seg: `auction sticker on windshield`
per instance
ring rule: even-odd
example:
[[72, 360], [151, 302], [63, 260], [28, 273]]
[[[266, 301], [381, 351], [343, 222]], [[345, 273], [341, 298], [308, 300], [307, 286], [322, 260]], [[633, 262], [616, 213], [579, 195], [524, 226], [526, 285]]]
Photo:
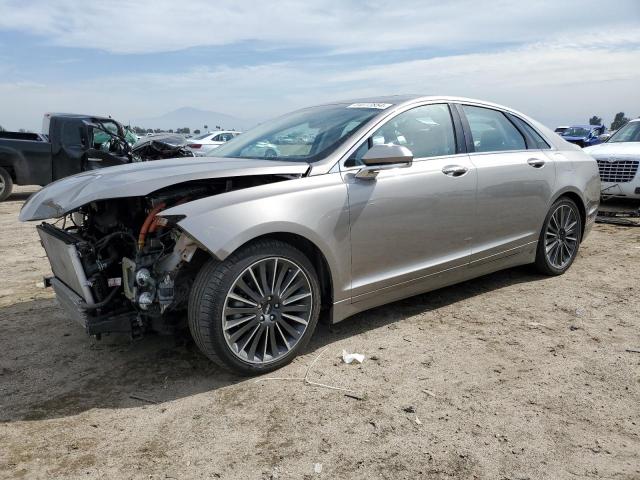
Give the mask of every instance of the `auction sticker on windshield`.
[[347, 108], [377, 109], [381, 109], [382, 110], [392, 106], [392, 104], [386, 103], [356, 103], [349, 105]]

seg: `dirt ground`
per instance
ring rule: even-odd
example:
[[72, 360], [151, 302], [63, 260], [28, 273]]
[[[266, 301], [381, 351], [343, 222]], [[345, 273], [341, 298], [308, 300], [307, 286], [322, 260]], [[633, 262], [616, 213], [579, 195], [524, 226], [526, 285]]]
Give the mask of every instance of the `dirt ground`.
[[[59, 309], [50, 292], [35, 285], [49, 269], [33, 225], [19, 224], [17, 214], [30, 189], [22, 189], [0, 207], [0, 478], [291, 479], [536, 479], [640, 479], [640, 279], [640, 229], [597, 225], [567, 275], [555, 278], [540, 277], [526, 268], [509, 270], [363, 313], [334, 327], [321, 325], [305, 355], [271, 376], [291, 378], [304, 376], [308, 366], [323, 352], [309, 373], [311, 380], [352, 389], [360, 399], [347, 396], [341, 391], [307, 385], [298, 380], [259, 380], [234, 377], [213, 366], [188, 342], [166, 337], [147, 337], [133, 344], [122, 338], [93, 341]], [[342, 349], [367, 355], [364, 363], [347, 365], [338, 358]]]

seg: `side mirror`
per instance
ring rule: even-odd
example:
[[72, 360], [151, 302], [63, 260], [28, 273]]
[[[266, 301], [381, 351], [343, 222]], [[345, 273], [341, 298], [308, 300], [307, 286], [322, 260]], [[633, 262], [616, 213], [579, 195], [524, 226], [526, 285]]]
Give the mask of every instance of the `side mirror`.
[[379, 171], [400, 168], [405, 168], [411, 166], [413, 159], [413, 153], [406, 147], [398, 145], [386, 144], [373, 145], [362, 158], [362, 160], [365, 166], [358, 171], [355, 177], [361, 179], [375, 179]]
[[611, 136], [611, 134], [609, 133], [606, 133], [599, 135], [598, 138], [603, 143], [608, 141]]
[[405, 165], [411, 165], [413, 158], [413, 153], [407, 147], [398, 145], [388, 144], [378, 144], [371, 147], [362, 158], [364, 165], [369, 166], [379, 166], [394, 165], [398, 166]]

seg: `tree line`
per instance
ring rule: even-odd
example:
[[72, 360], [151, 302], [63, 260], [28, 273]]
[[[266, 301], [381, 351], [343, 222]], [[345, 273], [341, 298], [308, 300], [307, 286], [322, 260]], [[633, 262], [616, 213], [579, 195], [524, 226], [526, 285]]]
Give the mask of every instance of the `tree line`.
[[[626, 117], [624, 112], [618, 112], [615, 116], [610, 126], [609, 130], [613, 131], [617, 130], [629, 122], [630, 118]], [[601, 117], [594, 115], [589, 120], [589, 125], [595, 125], [593, 126], [603, 125], [603, 121]]]
[[[186, 127], [174, 129], [163, 130], [158, 128], [154, 129], [149, 128], [147, 129], [136, 126], [129, 128], [135, 133], [139, 135], [144, 135], [148, 133], [169, 133], [186, 134], [190, 134], [192, 133], [190, 128]], [[194, 129], [193, 134], [197, 134], [201, 133], [200, 129]]]
[[[139, 135], [144, 135], [148, 133], [167, 133], [186, 134], [190, 134], [192, 133], [196, 135], [201, 133], [201, 129], [194, 129], [193, 133], [189, 127], [185, 127], [174, 129], [162, 130], [164, 129], [153, 129], [149, 128], [147, 129], [136, 126], [128, 126], [133, 132]], [[206, 132], [209, 128], [208, 125], [204, 125], [203, 127]], [[222, 130], [221, 126], [215, 126], [215, 130]]]

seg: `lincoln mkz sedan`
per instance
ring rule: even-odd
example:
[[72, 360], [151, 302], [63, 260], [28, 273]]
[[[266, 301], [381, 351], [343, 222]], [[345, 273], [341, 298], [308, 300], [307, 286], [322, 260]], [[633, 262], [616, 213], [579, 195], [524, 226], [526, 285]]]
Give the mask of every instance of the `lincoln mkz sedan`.
[[[90, 336], [122, 331], [136, 337], [150, 331], [170, 333], [187, 326], [197, 345], [212, 361], [245, 375], [267, 372], [289, 363], [308, 343], [322, 311], [329, 322], [338, 322], [363, 310], [517, 265], [533, 264], [545, 275], [560, 275], [570, 267], [595, 218], [600, 196], [600, 183], [596, 161], [539, 123], [512, 109], [485, 102], [455, 97], [425, 96], [396, 96], [335, 103], [303, 109], [262, 124], [214, 150], [215, 157], [165, 160], [127, 165], [82, 173], [53, 183], [30, 197], [20, 212], [21, 221], [56, 219], [37, 226], [54, 275], [46, 280], [69, 316], [80, 322]], [[258, 145], [278, 144], [275, 156]]]

